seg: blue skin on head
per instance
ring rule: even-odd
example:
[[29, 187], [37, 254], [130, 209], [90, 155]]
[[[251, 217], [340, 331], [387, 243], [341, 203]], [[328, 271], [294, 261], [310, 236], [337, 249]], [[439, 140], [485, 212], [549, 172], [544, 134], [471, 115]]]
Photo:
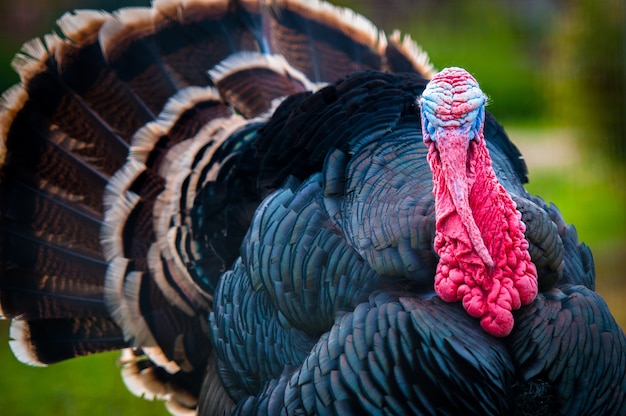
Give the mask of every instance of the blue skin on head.
[[443, 129], [451, 129], [458, 128], [458, 132], [470, 140], [474, 139], [483, 124], [486, 98], [475, 79], [466, 71], [460, 68], [446, 68], [439, 73], [430, 81], [419, 100], [424, 133], [424, 141], [437, 141]]

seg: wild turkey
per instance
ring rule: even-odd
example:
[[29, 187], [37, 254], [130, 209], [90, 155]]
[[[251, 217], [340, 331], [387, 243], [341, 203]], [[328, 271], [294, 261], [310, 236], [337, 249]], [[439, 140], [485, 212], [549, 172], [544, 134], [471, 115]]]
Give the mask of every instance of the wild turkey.
[[595, 289], [592, 254], [554, 207], [525, 192], [526, 166], [518, 151], [486, 108], [478, 82], [464, 70], [451, 67], [436, 74], [422, 51], [408, 37], [386, 36], [360, 15], [321, 2], [298, 0], [156, 0], [150, 8], [123, 9], [114, 14], [84, 10], [62, 16], [58, 33], [27, 43], [13, 62], [23, 81], [3, 95], [0, 119], [2, 137], [0, 314], [12, 320], [10, 345], [18, 359], [32, 365], [45, 365], [85, 354], [122, 349], [123, 377], [134, 394], [163, 398], [172, 414], [335, 414], [626, 415], [626, 338]]

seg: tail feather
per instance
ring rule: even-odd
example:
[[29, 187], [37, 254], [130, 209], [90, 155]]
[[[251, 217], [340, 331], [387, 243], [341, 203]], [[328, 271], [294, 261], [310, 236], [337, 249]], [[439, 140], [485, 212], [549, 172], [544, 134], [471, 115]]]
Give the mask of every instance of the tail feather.
[[[155, 0], [151, 8], [127, 8], [111, 14], [84, 10], [66, 14], [58, 22], [58, 33], [27, 43], [13, 62], [22, 82], [0, 98], [0, 315], [14, 319], [11, 344], [18, 358], [33, 364], [46, 364], [84, 354], [133, 347], [137, 359], [150, 364], [136, 374], [169, 387], [155, 396], [168, 398], [171, 408], [183, 413], [194, 408], [207, 370], [207, 388], [221, 391], [219, 404], [203, 404], [203, 409], [224, 410], [233, 404], [218, 385], [207, 320], [220, 275], [232, 265], [258, 203], [285, 180], [282, 162], [299, 163], [303, 157], [271, 160], [276, 148], [293, 145], [288, 134], [271, 144], [258, 145], [259, 130], [275, 110], [279, 119], [292, 116], [276, 107], [281, 100], [301, 103], [312, 91], [357, 69], [412, 70], [429, 79], [432, 69], [425, 55], [407, 38], [385, 35], [359, 15], [324, 3], [298, 0]], [[318, 169], [331, 143], [297, 143], [299, 155], [314, 152], [306, 171]], [[308, 105], [323, 105], [333, 92]], [[272, 128], [265, 131], [265, 142], [271, 141]], [[287, 128], [300, 129], [297, 119]]]
[[[109, 21], [114, 19], [110, 14], [78, 11], [73, 14], [67, 13], [59, 20], [58, 25], [65, 38], [53, 37], [49, 44], [46, 70], [39, 75], [46, 82], [36, 82], [38, 77], [22, 80], [29, 90], [30, 101], [45, 102], [53, 99], [57, 101], [50, 104], [50, 112], [54, 111], [51, 121], [62, 126], [75, 138], [83, 140], [84, 134], [80, 129], [91, 128], [103, 124], [102, 128], [96, 130], [93, 136], [100, 140], [98, 148], [105, 143], [117, 150], [122, 144], [122, 164], [126, 153], [126, 148], [136, 130], [146, 123], [154, 119], [154, 114], [109, 63], [104, 55], [98, 36], [101, 28]], [[58, 92], [45, 90], [55, 85], [61, 85], [64, 89]], [[66, 111], [71, 104], [72, 112]], [[70, 120], [63, 123], [64, 117]], [[89, 112], [86, 118], [84, 112]]]
[[224, 102], [220, 96], [218, 91], [211, 87], [189, 87], [180, 91], [170, 99], [156, 121], [145, 126], [136, 133], [130, 152], [130, 157], [144, 163], [149, 167], [158, 171], [163, 157], [172, 146], [185, 140], [192, 138], [211, 120], [230, 117], [233, 112]]
[[349, 72], [361, 69], [380, 69], [384, 66], [382, 57], [386, 46], [386, 37], [372, 23], [348, 9], [337, 8], [327, 3], [316, 1], [285, 0], [272, 2], [269, 9], [270, 19], [269, 43], [273, 52], [285, 56], [295, 68], [303, 72], [313, 81], [334, 81]]
[[[2, 177], [20, 179], [42, 189], [47, 193], [63, 201], [80, 203], [96, 211], [102, 211], [102, 192], [108, 180], [107, 176], [94, 165], [89, 163], [88, 158], [76, 153], [72, 152], [64, 142], [66, 137], [62, 132], [56, 131], [46, 132], [48, 122], [35, 113], [26, 112], [19, 115], [14, 119], [13, 128], [7, 139], [6, 146], [9, 153], [3, 167]], [[29, 137], [29, 141], [19, 140], [23, 137]], [[4, 201], [2, 205], [6, 205], [8, 201]]]
[[143, 350], [134, 350], [126, 348], [122, 352], [120, 362], [122, 369], [122, 377], [129, 390], [134, 394], [149, 400], [158, 399], [165, 400], [168, 410], [174, 415], [190, 415], [195, 414], [195, 408], [198, 404], [203, 371], [195, 371], [192, 376], [183, 377], [179, 374], [170, 374], [158, 366], [148, 358]]
[[186, 85], [178, 81], [175, 73], [171, 72], [163, 63], [153, 42], [152, 36], [154, 31], [153, 8], [138, 8], [121, 9], [105, 22], [99, 33], [99, 39], [104, 57], [120, 79], [141, 99], [154, 115], [160, 113], [169, 98]]
[[[63, 277], [57, 276], [45, 276], [45, 283], [41, 283], [41, 275], [19, 269], [3, 272], [3, 280], [12, 280], [11, 286], [2, 284], [7, 288], [0, 294], [0, 302], [2, 302], [2, 309], [0, 315], [7, 318], [12, 317], [22, 320], [68, 318], [79, 316], [89, 317], [98, 316], [108, 316], [108, 311], [102, 299], [101, 288], [97, 285], [89, 282], [74, 280], [69, 281]], [[10, 290], [10, 295], [5, 294]]]
[[103, 217], [103, 194], [110, 177], [123, 166], [128, 152], [128, 142], [133, 131], [153, 118], [143, 105], [105, 64], [95, 35], [109, 16], [103, 13], [80, 12], [60, 19], [59, 26], [65, 38], [52, 35], [28, 43], [13, 61], [23, 83], [2, 95], [0, 117], [7, 127], [2, 132], [6, 156], [2, 161], [2, 201], [0, 205], [2, 272], [0, 276], [0, 298], [3, 316], [15, 318], [12, 344], [18, 358], [33, 363], [49, 363], [88, 353], [118, 349], [127, 345], [120, 329], [110, 318], [104, 300], [104, 283], [107, 267], [100, 245], [100, 230]]
[[233, 55], [208, 72], [210, 76], [223, 97], [240, 113], [247, 118], [252, 118], [260, 115], [271, 108], [272, 100], [303, 91], [316, 89], [314, 85], [301, 73], [295, 70], [279, 55], [265, 55], [247, 52]]
[[431, 78], [435, 72], [434, 66], [430, 62], [427, 53], [417, 44], [411, 39], [410, 35], [406, 34], [402, 37], [400, 31], [396, 30], [389, 36], [387, 48], [385, 53], [389, 68], [391, 72], [399, 73], [404, 72], [417, 72], [427, 79]]
[[142, 273], [129, 271], [130, 260], [119, 257], [109, 263], [105, 280], [104, 300], [112, 318], [122, 330], [124, 334], [124, 339], [132, 345], [156, 346], [156, 342], [145, 320], [140, 311], [138, 299]]
[[[219, 276], [197, 276], [192, 262], [187, 261], [186, 256], [192, 253], [186, 253], [185, 243], [181, 238], [186, 234], [193, 233], [191, 226], [193, 220], [189, 215], [189, 211], [194, 205], [194, 200], [204, 184], [215, 179], [214, 177], [220, 169], [221, 161], [217, 161], [213, 158], [230, 134], [246, 124], [239, 116], [225, 119], [217, 119], [211, 122], [191, 141], [183, 143], [169, 152], [166, 162], [169, 166], [170, 175], [166, 179], [165, 189], [156, 202], [155, 210], [160, 214], [155, 226], [159, 256], [151, 256], [149, 260], [156, 260], [159, 264], [151, 263], [152, 269], [160, 269], [175, 283], [171, 288], [177, 292], [196, 310], [198, 306], [207, 307], [212, 295], [211, 291], [206, 291], [202, 284], [197, 283], [205, 279], [215, 279]], [[168, 294], [173, 292], [169, 290], [163, 291]]]
[[101, 282], [106, 272], [107, 264], [102, 258], [93, 257], [77, 248], [69, 248], [33, 238], [28, 231], [5, 227], [3, 231], [3, 241], [2, 255], [9, 259], [4, 261], [2, 274], [0, 274], [0, 299], [2, 303], [2, 309], [4, 317], [17, 317], [24, 319], [68, 317], [79, 310], [81, 316], [106, 316], [106, 311], [103, 307]]
[[[207, 166], [215, 163], [213, 156], [230, 133], [246, 123], [239, 117], [219, 117], [210, 122], [207, 118], [230, 113], [210, 94], [189, 107], [182, 106], [178, 114], [169, 108], [157, 124], [151, 123], [142, 130], [133, 144], [130, 160], [115, 176], [110, 183], [105, 197], [108, 206], [103, 233], [104, 250], [108, 260], [117, 257], [133, 259], [134, 270], [143, 271], [149, 269], [164, 294], [176, 305], [188, 314], [192, 316], [199, 307], [206, 308], [210, 294], [201, 289], [190, 275], [188, 264], [184, 259], [186, 248], [179, 243], [176, 233], [188, 234], [191, 219], [188, 214], [200, 189], [207, 180], [210, 170]], [[179, 117], [198, 119], [196, 125], [207, 124], [199, 133], [186, 129], [188, 133], [198, 133], [188, 139], [174, 130], [179, 124]], [[213, 169], [219, 171], [219, 164]], [[139, 160], [132, 159], [135, 154]], [[167, 107], [176, 107], [173, 103]]]
[[316, 82], [334, 81], [351, 72], [366, 69], [373, 69], [387, 71], [396, 70], [416, 72], [428, 79], [433, 75], [433, 68], [424, 52], [419, 49], [409, 38], [401, 39], [399, 33], [392, 36], [392, 41], [388, 42], [386, 35], [365, 18], [348, 9], [337, 7], [321, 1], [287, 0], [276, 0], [270, 2], [267, 21], [271, 28], [268, 32], [268, 41], [274, 53], [283, 55], [297, 69], [303, 72], [310, 79]]
[[[208, 356], [211, 350], [206, 328], [202, 326], [203, 316], [191, 317], [180, 309], [172, 306], [171, 302], [164, 296], [159, 287], [149, 274], [133, 270], [131, 262], [116, 258], [109, 269], [106, 282], [105, 302], [112, 317], [123, 332], [125, 341], [132, 346], [143, 349], [153, 362], [173, 374], [182, 371], [188, 373], [204, 367]], [[202, 348], [196, 346], [201, 344]]]
[[262, 27], [258, 1], [243, 0], [229, 1], [196, 0], [183, 2], [175, 0], [156, 0], [153, 5], [156, 11], [154, 41], [161, 56], [166, 65], [186, 80], [188, 84], [201, 86], [212, 85], [207, 73], [208, 69], [212, 68], [233, 53], [241, 51], [262, 51]]
[[13, 320], [11, 327], [10, 335], [12, 339], [9, 343], [16, 357], [22, 361], [32, 365], [43, 366], [71, 358], [96, 353], [116, 350], [124, 348], [126, 344], [118, 327], [110, 318], [97, 317], [85, 318], [50, 319], [25, 321], [21, 320]]
[[[137, 301], [140, 313], [146, 322], [158, 346], [170, 362], [174, 363], [181, 369], [186, 372], [205, 366], [208, 355], [212, 349], [206, 325], [206, 318], [201, 314], [191, 317], [172, 305], [148, 274], [144, 274], [141, 279]], [[203, 348], [192, 348], [197, 345]]]
[[98, 236], [102, 217], [101, 213], [79, 204], [58, 199], [55, 195], [44, 189], [40, 189], [11, 177], [3, 179], [3, 187], [2, 200], [20, 201], [4, 208], [3, 219], [14, 225], [29, 229], [32, 233], [58, 245], [76, 248], [94, 257], [100, 257], [101, 250]]

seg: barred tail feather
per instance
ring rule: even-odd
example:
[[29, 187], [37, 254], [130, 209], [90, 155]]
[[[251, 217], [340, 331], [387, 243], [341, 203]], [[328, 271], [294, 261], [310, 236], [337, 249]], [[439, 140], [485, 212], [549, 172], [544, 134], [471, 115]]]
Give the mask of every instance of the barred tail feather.
[[21, 320], [13, 320], [11, 327], [10, 335], [12, 339], [9, 343], [16, 357], [25, 363], [38, 366], [43, 366], [71, 358], [101, 352], [117, 350], [126, 345], [121, 332], [114, 322], [106, 318], [69, 318], [65, 319], [53, 319], [25, 321]]
[[[84, 10], [64, 14], [57, 22], [57, 32], [26, 43], [12, 62], [22, 81], [0, 97], [0, 317], [13, 319], [10, 344], [19, 360], [40, 366], [77, 356], [124, 348], [125, 375], [132, 390], [165, 399], [173, 413], [185, 414], [197, 408], [201, 385], [221, 396], [214, 404], [202, 403], [202, 409], [225, 410], [233, 405], [218, 381], [207, 321], [220, 276], [239, 255], [239, 249], [256, 207], [282, 178], [278, 173], [283, 160], [272, 161], [264, 147], [257, 147], [260, 129], [267, 121], [283, 99], [296, 101], [353, 70], [410, 70], [428, 78], [432, 71], [426, 55], [408, 38], [395, 34], [388, 38], [363, 17], [325, 3], [296, 0], [155, 0], [151, 7], [128, 8], [112, 13]], [[279, 136], [268, 153], [289, 145], [289, 137]], [[321, 164], [324, 145], [314, 156], [316, 166]]]

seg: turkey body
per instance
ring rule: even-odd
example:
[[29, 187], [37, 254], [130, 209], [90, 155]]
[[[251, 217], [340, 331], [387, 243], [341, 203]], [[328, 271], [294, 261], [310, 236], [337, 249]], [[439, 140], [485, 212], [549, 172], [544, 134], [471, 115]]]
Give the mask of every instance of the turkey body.
[[112, 15], [84, 10], [59, 19], [60, 34], [29, 42], [13, 62], [23, 81], [3, 95], [0, 119], [3, 138], [1, 177], [0, 314], [12, 319], [11, 346], [19, 360], [41, 366], [80, 355], [122, 349], [123, 379], [134, 393], [164, 399], [172, 414], [329, 414], [626, 415], [626, 338], [595, 290], [592, 254], [554, 207], [525, 192], [526, 168], [521, 155], [492, 116], [485, 114], [484, 138], [497, 178], [522, 214], [529, 254], [537, 270], [539, 293], [533, 302], [514, 311], [515, 325], [508, 336], [493, 337], [456, 302], [445, 302], [433, 292], [438, 256], [433, 247], [436, 233], [435, 197], [417, 102], [434, 73], [424, 53], [409, 39], [382, 33], [362, 17], [324, 3], [297, 1], [155, 1], [151, 8], [124, 9]]

